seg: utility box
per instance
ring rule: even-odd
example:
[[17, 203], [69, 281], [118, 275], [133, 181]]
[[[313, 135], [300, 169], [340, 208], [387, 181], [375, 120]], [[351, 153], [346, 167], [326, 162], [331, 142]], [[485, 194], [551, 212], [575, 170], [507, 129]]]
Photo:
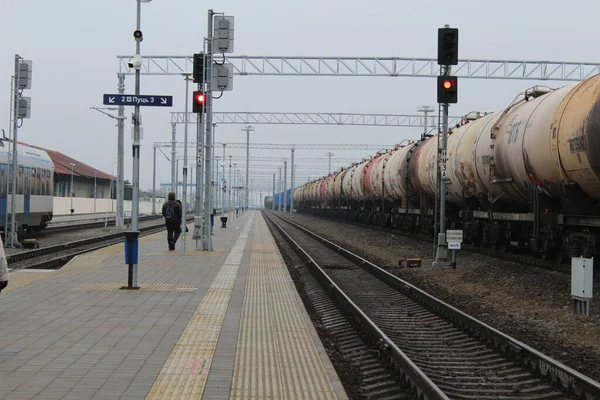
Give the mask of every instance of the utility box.
[[573, 257], [572, 260], [571, 288], [571, 294], [574, 301], [574, 309], [575, 313], [582, 313], [589, 316], [591, 304], [591, 300], [593, 296], [593, 258]]
[[571, 294], [573, 296], [581, 298], [593, 298], [593, 258], [590, 259], [579, 257], [577, 258], [572, 258]]

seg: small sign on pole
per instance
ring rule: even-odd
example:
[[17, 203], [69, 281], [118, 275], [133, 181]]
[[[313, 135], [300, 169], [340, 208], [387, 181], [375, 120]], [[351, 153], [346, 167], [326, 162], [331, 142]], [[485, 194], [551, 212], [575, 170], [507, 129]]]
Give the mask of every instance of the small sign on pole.
[[448, 249], [452, 250], [452, 259], [451, 264], [454, 268], [456, 265], [456, 250], [461, 250], [461, 244], [463, 240], [463, 230], [446, 230], [446, 240], [448, 245]]

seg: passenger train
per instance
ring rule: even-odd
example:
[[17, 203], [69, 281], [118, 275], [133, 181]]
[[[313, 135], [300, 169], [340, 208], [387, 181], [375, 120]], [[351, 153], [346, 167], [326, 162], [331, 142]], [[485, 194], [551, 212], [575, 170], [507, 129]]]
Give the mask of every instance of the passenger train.
[[[28, 232], [35, 231], [45, 228], [52, 219], [53, 215], [53, 190], [54, 164], [48, 154], [43, 150], [18, 143], [17, 152], [18, 173], [17, 178], [16, 205], [16, 214], [17, 230], [24, 230]], [[6, 233], [7, 220], [10, 227], [13, 184], [12, 179], [12, 165], [9, 161], [8, 140], [0, 140], [0, 227]]]
[[[446, 181], [447, 209], [446, 227], [464, 230], [464, 242], [487, 247], [535, 254], [544, 259], [566, 260], [571, 256], [593, 257], [600, 252], [600, 74], [583, 81], [554, 89], [536, 86], [521, 93], [504, 109], [496, 112], [470, 114], [449, 131], [446, 163], [441, 162], [440, 135], [425, 135], [419, 140], [407, 142], [341, 169], [325, 177], [304, 184], [294, 189], [294, 205], [300, 211], [434, 236], [436, 228], [436, 201], [439, 205], [439, 183], [443, 172]], [[276, 194], [275, 203], [283, 196]]]

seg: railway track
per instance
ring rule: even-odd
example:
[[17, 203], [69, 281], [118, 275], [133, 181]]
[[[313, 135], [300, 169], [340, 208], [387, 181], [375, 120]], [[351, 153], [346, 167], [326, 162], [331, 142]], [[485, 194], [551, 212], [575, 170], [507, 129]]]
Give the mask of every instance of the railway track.
[[[107, 220], [99, 219], [93, 222], [81, 222], [81, 220], [77, 221], [78, 223], [61, 222], [61, 223], [54, 225], [51, 222], [41, 233], [51, 234], [59, 232], [94, 228], [108, 226], [115, 226], [116, 221], [113, 217]], [[148, 215], [139, 217], [139, 221], [153, 220], [158, 219], [163, 217], [159, 214], [157, 215]]]
[[[29, 251], [16, 253], [6, 256], [9, 269], [13, 270], [26, 269], [50, 269], [57, 268], [65, 264], [75, 256], [96, 250], [101, 248], [124, 242], [124, 236], [123, 232], [118, 232], [105, 235], [74, 241], [63, 243], [58, 245], [43, 247]], [[140, 237], [159, 232], [165, 229], [164, 223], [139, 228], [140, 233]], [[188, 221], [193, 221], [193, 217], [185, 219]]]
[[600, 384], [507, 335], [467, 315], [412, 285], [390, 274], [383, 269], [298, 225], [272, 213], [265, 213], [267, 217], [300, 256], [306, 261], [315, 277], [331, 296], [352, 324], [373, 344], [378, 346], [379, 354], [390, 362], [398, 372], [399, 381], [409, 386], [411, 392], [421, 394], [423, 398], [434, 399], [460, 398], [465, 399], [562, 399], [569, 398], [600, 399]]

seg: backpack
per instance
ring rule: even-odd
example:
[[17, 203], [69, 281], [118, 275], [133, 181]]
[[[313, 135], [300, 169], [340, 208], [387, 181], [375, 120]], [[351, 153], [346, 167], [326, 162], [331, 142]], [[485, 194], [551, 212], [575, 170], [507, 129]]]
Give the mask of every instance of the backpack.
[[171, 221], [175, 220], [175, 211], [173, 207], [172, 203], [169, 202], [165, 214], [165, 219], [169, 221]]

